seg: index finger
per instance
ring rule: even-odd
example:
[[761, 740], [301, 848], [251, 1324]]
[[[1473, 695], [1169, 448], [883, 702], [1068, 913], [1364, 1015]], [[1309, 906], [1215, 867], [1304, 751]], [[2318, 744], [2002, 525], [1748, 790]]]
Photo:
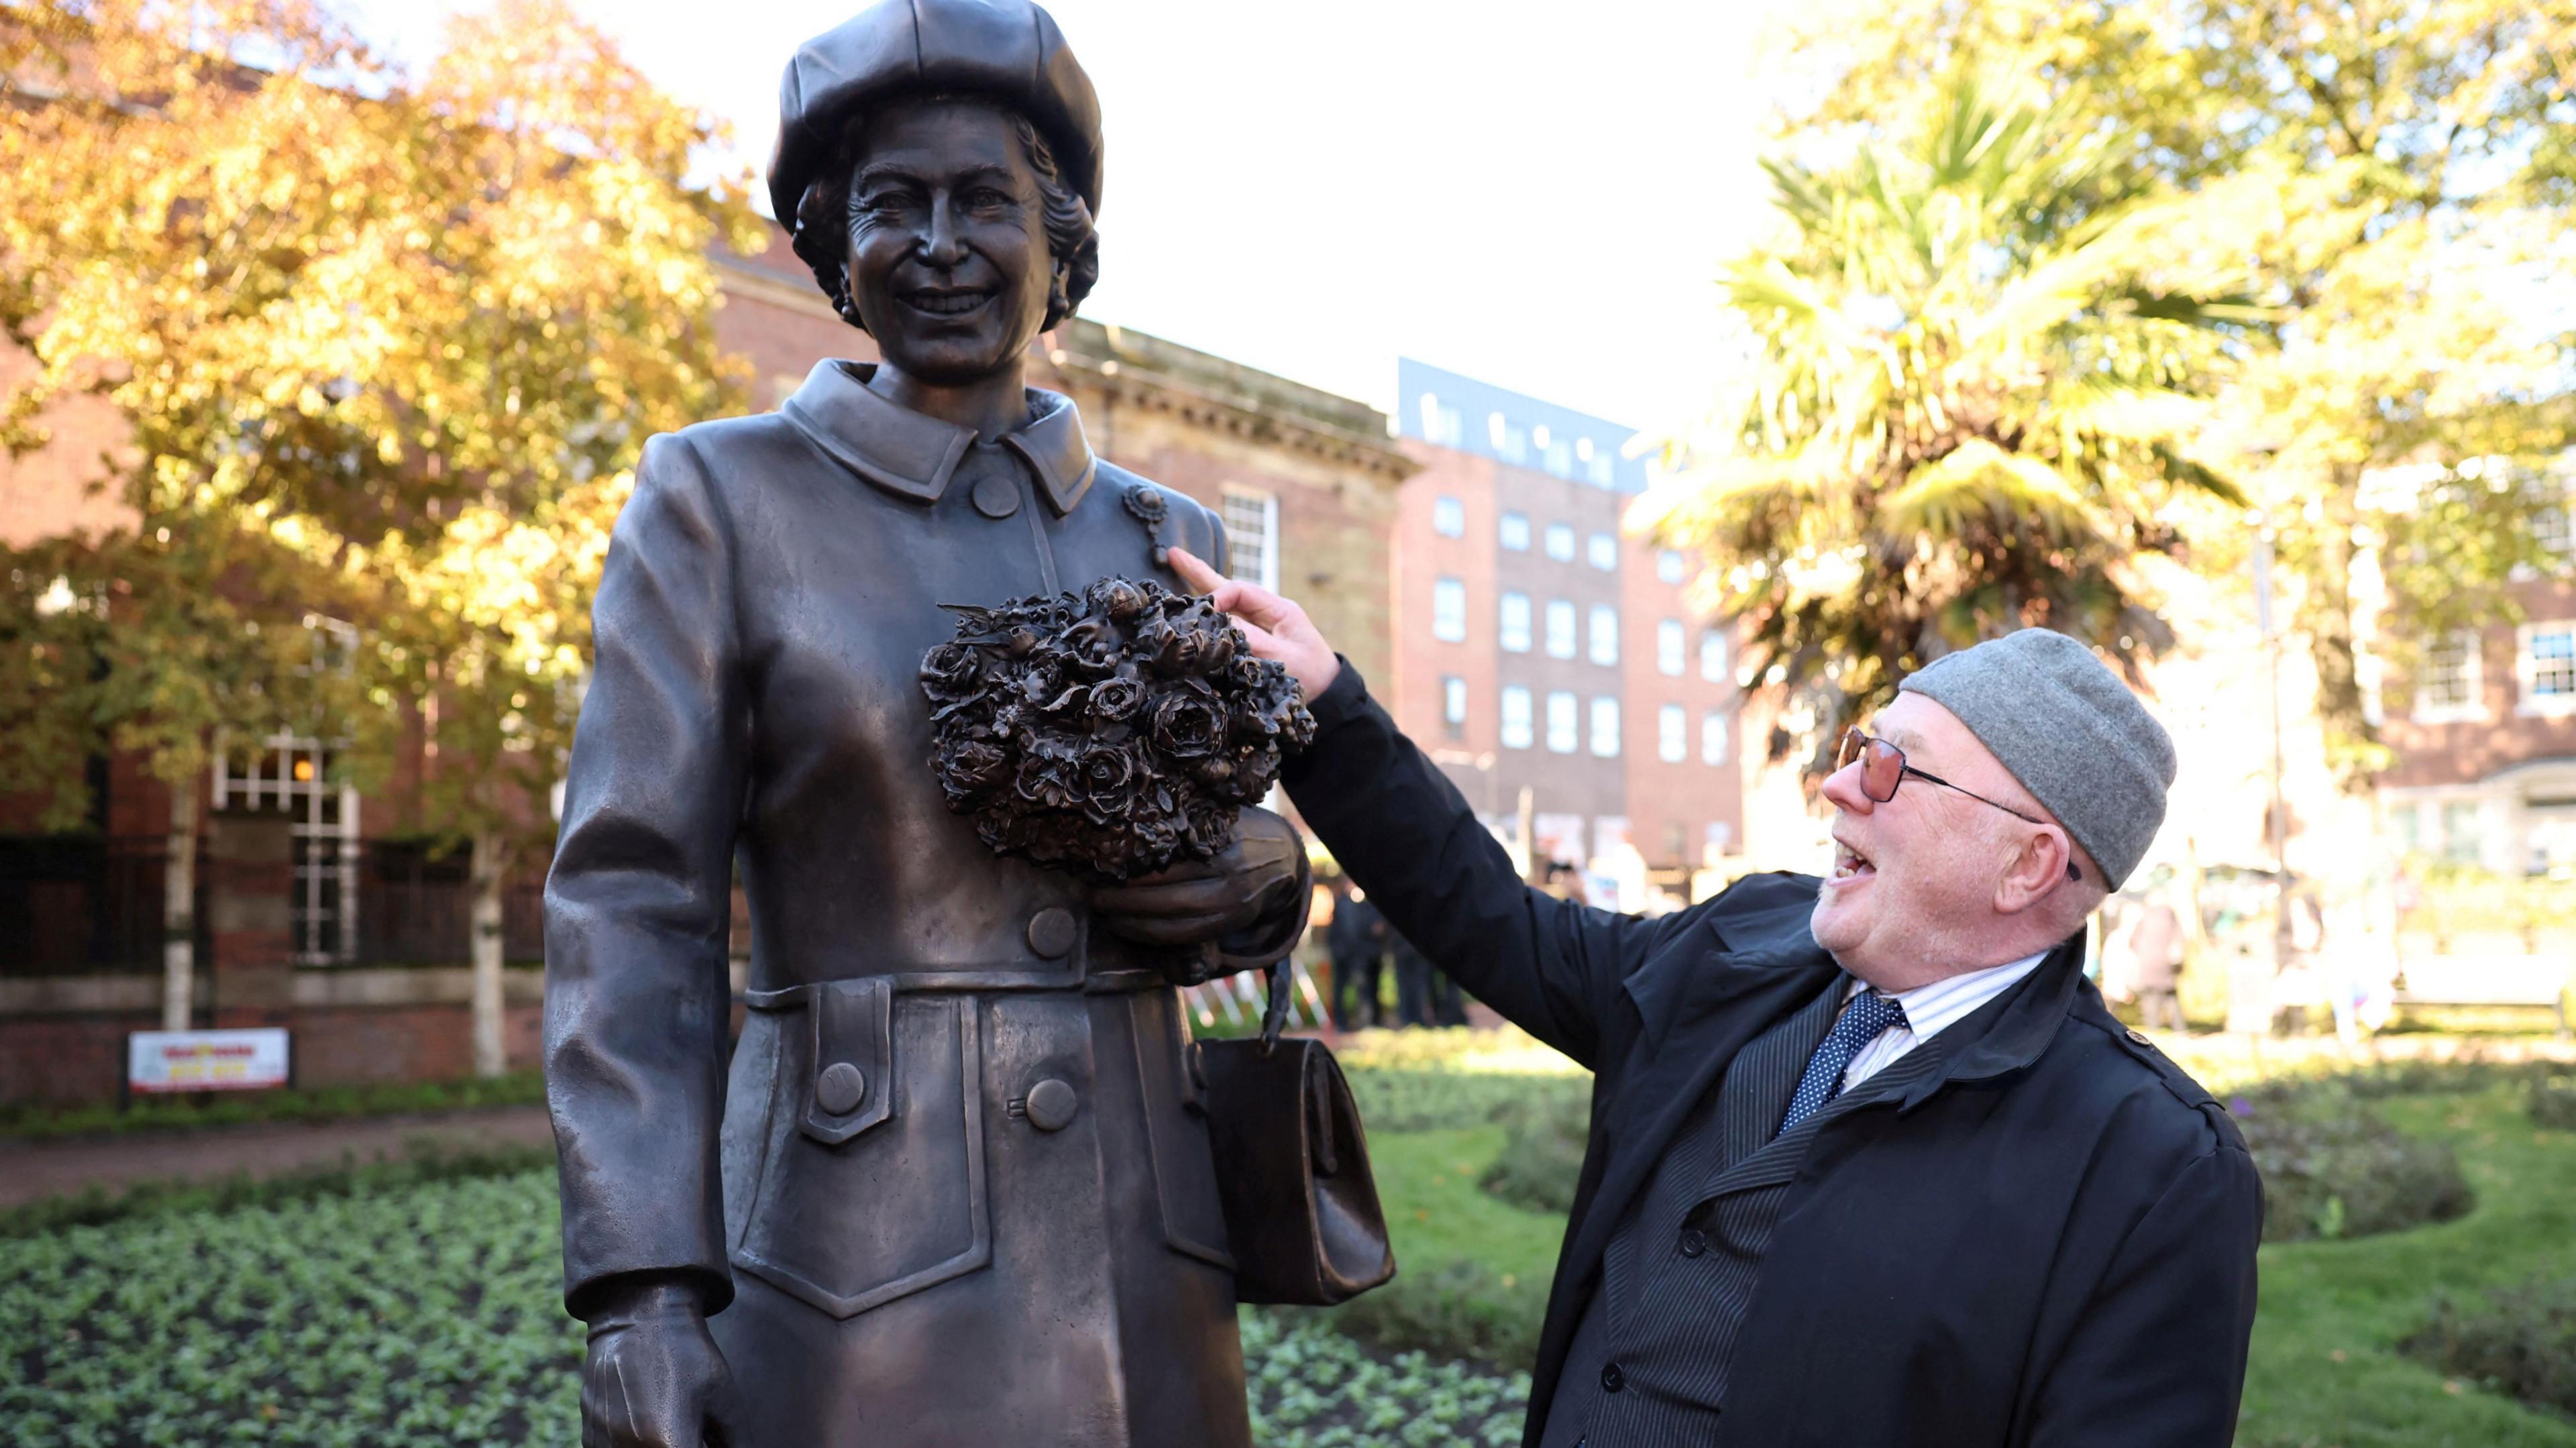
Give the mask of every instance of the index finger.
[[1292, 605], [1280, 596], [1253, 584], [1219, 575], [1211, 566], [1178, 546], [1167, 549], [1174, 570], [1194, 587], [1205, 589], [1210, 602], [1218, 609], [1264, 629], [1271, 629], [1286, 617]]

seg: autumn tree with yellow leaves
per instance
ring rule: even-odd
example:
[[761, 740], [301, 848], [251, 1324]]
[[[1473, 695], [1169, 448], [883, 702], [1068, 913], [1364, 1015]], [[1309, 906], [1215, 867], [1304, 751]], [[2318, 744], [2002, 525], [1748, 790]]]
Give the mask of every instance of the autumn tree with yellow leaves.
[[[714, 340], [711, 242], [755, 246], [759, 224], [738, 182], [693, 183], [712, 124], [658, 92], [559, 0], [511, 0], [452, 25], [444, 53], [412, 73], [390, 66], [305, 0], [46, 0], [13, 8], [0, 36], [12, 125], [0, 131], [0, 322], [42, 365], [8, 400], [19, 442], [45, 402], [73, 390], [109, 397], [133, 430], [132, 462], [116, 475], [136, 525], [105, 540], [53, 543], [9, 562], [1, 622], [52, 650], [55, 690], [0, 673], [0, 710], [71, 747], [144, 747], [155, 771], [188, 794], [214, 749], [281, 727], [347, 739], [349, 766], [372, 783], [423, 740], [422, 824], [472, 850], [476, 1067], [501, 1070], [501, 880], [552, 835], [546, 799], [567, 758], [605, 540], [646, 436], [739, 406], [738, 384]], [[356, 644], [317, 663], [308, 614], [354, 625]]]

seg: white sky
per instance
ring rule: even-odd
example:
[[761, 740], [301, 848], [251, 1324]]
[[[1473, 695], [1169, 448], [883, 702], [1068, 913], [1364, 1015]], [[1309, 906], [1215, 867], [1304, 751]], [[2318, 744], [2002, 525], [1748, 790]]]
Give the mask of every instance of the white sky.
[[[1103, 277], [1084, 312], [1391, 409], [1398, 353], [1653, 432], [1679, 427], [1708, 402], [1720, 368], [1711, 277], [1762, 221], [1766, 193], [1754, 161], [1765, 92], [1753, 64], [1763, 14], [1784, 0], [1597, 0], [1589, 5], [1465, 0], [1046, 0], [1102, 96], [1108, 164], [1102, 211]], [[658, 85], [732, 122], [740, 153], [764, 165], [775, 133], [778, 76], [796, 45], [864, 8], [863, 0], [760, 0], [682, 5], [660, 0], [575, 0]], [[403, 55], [427, 53], [460, 0], [348, 0], [363, 32]]]

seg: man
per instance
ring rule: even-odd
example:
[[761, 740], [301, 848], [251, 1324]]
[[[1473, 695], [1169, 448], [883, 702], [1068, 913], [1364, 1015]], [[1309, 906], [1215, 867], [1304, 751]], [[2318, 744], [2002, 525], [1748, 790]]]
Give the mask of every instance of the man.
[[[1308, 898], [1299, 843], [1278, 818], [1247, 810], [1238, 846], [1215, 863], [1095, 897], [1076, 876], [990, 853], [934, 782], [923, 653], [955, 631], [941, 604], [988, 604], [1156, 571], [1164, 541], [1222, 549], [1214, 514], [1092, 455], [1070, 400], [1024, 387], [1030, 342], [1073, 313], [1096, 273], [1102, 139], [1093, 89], [1050, 18], [1025, 0], [889, 0], [801, 48], [787, 71], [771, 197], [838, 313], [874, 336], [881, 363], [822, 362], [778, 413], [702, 424], [649, 441], [612, 544], [596, 609], [596, 648], [547, 895], [546, 1078], [561, 1160], [567, 1310], [590, 1325], [582, 1394], [585, 1448], [933, 1448], [937, 1445], [1250, 1448], [1231, 1256], [1168, 946], [1217, 942], [1230, 962], [1274, 961], [1302, 936]], [[737, 862], [753, 930], [745, 1025], [727, 1072], [726, 912]]]
[[2239, 1133], [2204, 1091], [2108, 1012], [2081, 973], [2083, 920], [2135, 865], [2160, 822], [2175, 763], [2166, 733], [2085, 647], [2033, 629], [1943, 658], [1913, 676], [1822, 788], [1837, 813], [1831, 876], [1756, 875], [1705, 904], [1650, 920], [1569, 904], [1525, 885], [1458, 793], [1401, 734], [1295, 604], [1175, 558], [1308, 692], [1321, 732], [1284, 778], [1300, 812], [1395, 927], [1501, 1013], [1595, 1071], [1591, 1137], [1542, 1333], [1524, 1442], [1532, 1448], [1650, 1445], [2223, 1445], [2232, 1439], [2254, 1306], [2261, 1191]]
[[1346, 885], [1336, 902], [1332, 918], [1327, 927], [1327, 946], [1331, 962], [1332, 1014], [1336, 1030], [1349, 1031], [1377, 1021], [1379, 981], [1388, 933], [1375, 907], [1369, 904], [1363, 890]]

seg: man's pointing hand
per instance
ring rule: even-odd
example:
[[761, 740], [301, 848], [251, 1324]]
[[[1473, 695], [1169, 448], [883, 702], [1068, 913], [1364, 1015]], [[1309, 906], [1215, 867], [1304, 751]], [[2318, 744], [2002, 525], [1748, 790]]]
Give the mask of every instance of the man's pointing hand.
[[1333, 650], [1298, 604], [1258, 586], [1225, 577], [1183, 549], [1174, 546], [1167, 551], [1172, 568], [1192, 588], [1207, 594], [1216, 607], [1232, 616], [1243, 631], [1256, 657], [1281, 663], [1297, 681], [1306, 700], [1310, 702], [1322, 694], [1338, 674], [1340, 663]]

